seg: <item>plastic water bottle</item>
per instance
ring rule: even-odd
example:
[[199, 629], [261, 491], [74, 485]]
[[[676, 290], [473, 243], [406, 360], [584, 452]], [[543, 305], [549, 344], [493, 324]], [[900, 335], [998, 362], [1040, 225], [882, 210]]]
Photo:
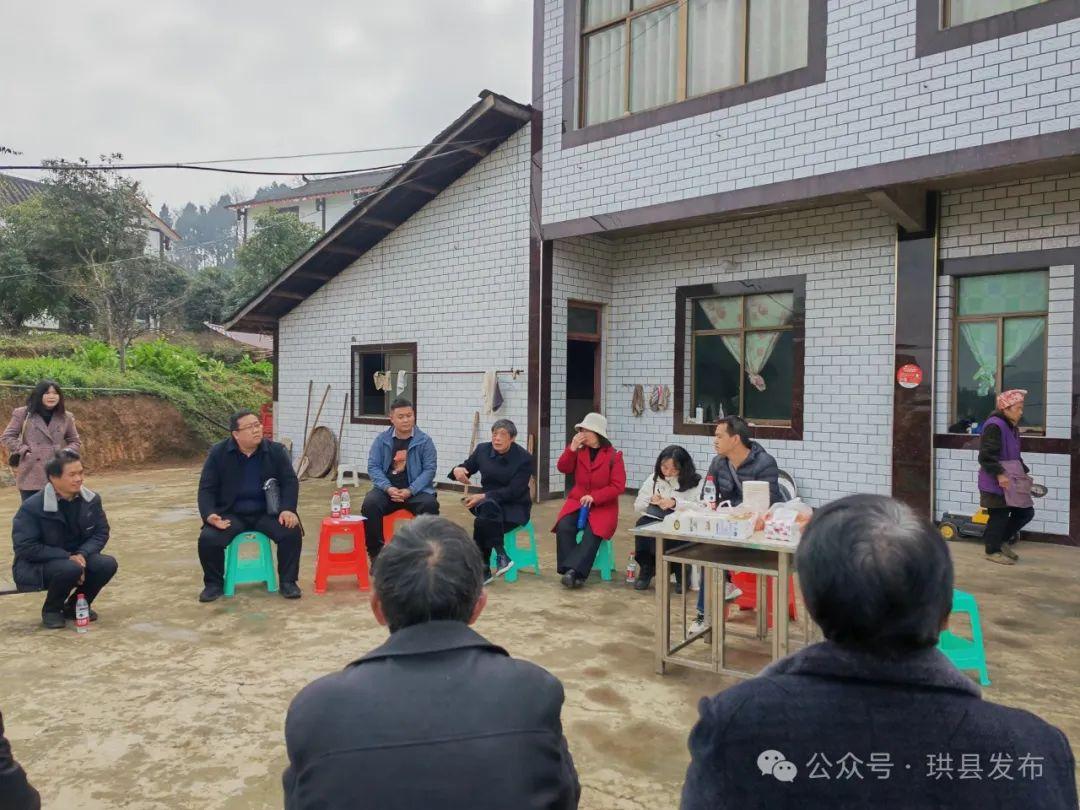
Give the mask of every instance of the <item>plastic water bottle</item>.
[[351, 513], [351, 501], [348, 489], [343, 487], [341, 491], [340, 502], [342, 516], [349, 516]]
[[577, 524], [578, 531], [584, 530], [588, 522], [588, 517], [590, 510], [590, 505], [582, 505], [579, 510]]
[[336, 490], [333, 495], [331, 501], [331, 516], [338, 519], [341, 515], [341, 495], [340, 491]]
[[629, 586], [637, 582], [639, 566], [636, 561], [633, 553], [631, 553], [627, 564], [625, 581]]
[[701, 492], [701, 500], [708, 506], [712, 508], [716, 502], [717, 495], [715, 482], [712, 475], [707, 476]]
[[89, 625], [89, 608], [88, 603], [84, 595], [80, 593], [77, 597], [75, 612], [75, 621], [76, 631], [81, 634], [87, 633]]

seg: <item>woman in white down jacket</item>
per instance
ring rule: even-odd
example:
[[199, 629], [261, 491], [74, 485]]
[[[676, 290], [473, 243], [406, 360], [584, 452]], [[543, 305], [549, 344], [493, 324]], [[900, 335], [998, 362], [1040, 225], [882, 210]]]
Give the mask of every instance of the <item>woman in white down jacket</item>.
[[[698, 501], [698, 487], [701, 477], [696, 472], [693, 461], [687, 450], [677, 445], [670, 445], [662, 450], [657, 458], [654, 471], [643, 483], [635, 501], [635, 511], [641, 516], [635, 525], [639, 527], [662, 519], [675, 510], [678, 505]], [[648, 589], [656, 573], [655, 538], [638, 536], [635, 540], [635, 557], [640, 569], [634, 589], [643, 591]], [[675, 592], [681, 592], [681, 583], [677, 581]]]

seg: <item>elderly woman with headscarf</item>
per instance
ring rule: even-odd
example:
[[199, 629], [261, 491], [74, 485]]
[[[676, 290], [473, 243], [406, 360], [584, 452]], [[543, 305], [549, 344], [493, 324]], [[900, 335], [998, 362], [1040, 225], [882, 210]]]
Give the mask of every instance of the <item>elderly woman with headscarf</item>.
[[1020, 434], [1018, 426], [1023, 414], [1026, 390], [1014, 389], [1003, 392], [996, 399], [996, 409], [983, 425], [978, 459], [980, 467], [978, 479], [981, 506], [988, 510], [989, 520], [984, 535], [986, 559], [999, 564], [1013, 565], [1019, 558], [1013, 547], [1018, 537], [1019, 531], [1031, 521], [1034, 515], [1030, 494], [1028, 470], [1022, 459]]

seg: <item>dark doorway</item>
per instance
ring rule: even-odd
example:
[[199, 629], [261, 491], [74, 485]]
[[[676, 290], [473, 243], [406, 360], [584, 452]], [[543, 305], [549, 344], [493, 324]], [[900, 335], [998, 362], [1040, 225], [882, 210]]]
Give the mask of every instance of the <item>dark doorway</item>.
[[597, 304], [570, 302], [568, 306], [567, 328], [566, 441], [570, 440], [574, 432], [574, 425], [581, 421], [588, 412], [601, 410], [601, 371], [602, 365], [601, 342], [601, 307]]

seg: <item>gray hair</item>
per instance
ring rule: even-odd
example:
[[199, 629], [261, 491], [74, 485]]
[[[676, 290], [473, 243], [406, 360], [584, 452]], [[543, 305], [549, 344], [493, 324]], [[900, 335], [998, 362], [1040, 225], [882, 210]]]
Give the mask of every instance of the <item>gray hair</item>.
[[483, 589], [483, 566], [477, 545], [461, 527], [446, 518], [428, 515], [400, 523], [396, 529], [392, 541], [380, 551], [373, 568], [374, 586], [390, 631], [394, 632], [402, 628], [432, 621], [468, 621]]
[[508, 419], [499, 419], [492, 424], [491, 431], [493, 433], [501, 429], [506, 430], [512, 439], [517, 437], [518, 431], [514, 422]]

